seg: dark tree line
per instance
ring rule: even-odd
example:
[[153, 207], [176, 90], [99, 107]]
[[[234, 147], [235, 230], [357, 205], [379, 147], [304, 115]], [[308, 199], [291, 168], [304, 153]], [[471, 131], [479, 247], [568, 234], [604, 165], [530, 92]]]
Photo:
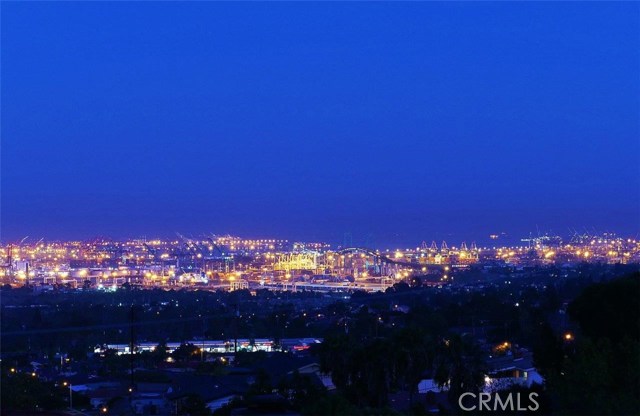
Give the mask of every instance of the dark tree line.
[[537, 363], [546, 378], [546, 389], [552, 399], [554, 411], [559, 414], [593, 415], [622, 414], [638, 414], [640, 410], [640, 272], [604, 283], [598, 283], [588, 287], [569, 305], [568, 314], [579, 326], [579, 331], [569, 339], [556, 335], [547, 327], [542, 329], [541, 341], [536, 352]]

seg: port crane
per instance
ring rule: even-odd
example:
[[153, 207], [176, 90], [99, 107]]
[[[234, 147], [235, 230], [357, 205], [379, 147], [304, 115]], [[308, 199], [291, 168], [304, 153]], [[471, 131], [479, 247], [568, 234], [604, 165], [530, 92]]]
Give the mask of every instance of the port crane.
[[[4, 267], [7, 271], [7, 276], [11, 278], [15, 277], [14, 276], [13, 257], [13, 251], [15, 247], [19, 247], [30, 237], [28, 236], [23, 237], [18, 243], [9, 243], [7, 247], [7, 254], [6, 263]], [[28, 274], [27, 276], [27, 286], [28, 284]]]
[[[216, 244], [214, 239], [215, 235], [206, 238], [211, 245], [209, 249], [210, 255], [212, 259], [217, 260], [222, 260], [224, 263], [224, 271], [227, 272], [231, 270], [231, 269], [235, 269], [235, 258], [231, 255], [226, 255], [220, 246]], [[214, 251], [217, 251], [219, 254], [219, 256], [213, 256]]]

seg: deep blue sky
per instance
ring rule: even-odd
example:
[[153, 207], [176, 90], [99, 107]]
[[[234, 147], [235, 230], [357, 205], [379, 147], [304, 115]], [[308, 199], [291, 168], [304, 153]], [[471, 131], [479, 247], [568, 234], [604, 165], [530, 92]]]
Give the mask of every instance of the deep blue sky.
[[640, 230], [640, 3], [379, 3], [178, 3], [118, 2], [2, 3], [2, 240], [32, 237], [65, 238], [160, 236], [208, 232], [337, 242], [349, 231], [356, 243], [370, 234], [375, 245], [416, 244], [423, 240], [484, 241], [489, 233], [503, 231], [518, 237], [538, 228], [567, 234], [567, 227], [590, 227], [634, 235]]

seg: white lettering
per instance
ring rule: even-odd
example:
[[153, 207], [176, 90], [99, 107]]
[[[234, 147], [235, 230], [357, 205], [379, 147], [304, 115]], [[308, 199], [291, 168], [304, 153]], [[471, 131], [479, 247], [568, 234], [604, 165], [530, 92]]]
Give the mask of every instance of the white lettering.
[[526, 411], [527, 409], [528, 408], [522, 407], [521, 406], [521, 397], [520, 393], [518, 393], [516, 394], [517, 398], [517, 410], [520, 411]]
[[491, 394], [487, 393], [480, 393], [479, 404], [479, 411], [482, 411], [485, 406], [487, 411], [488, 410], [492, 410], [491, 409], [488, 403], [490, 402], [491, 398]]
[[529, 395], [529, 400], [535, 404], [535, 406], [528, 406], [528, 408], [530, 411], [534, 411], [538, 410], [540, 406], [539, 405], [538, 401], [534, 398], [537, 398], [538, 397], [538, 393], [535, 392], [531, 392]]
[[503, 402], [499, 394], [496, 393], [494, 404], [494, 411], [497, 410], [498, 405], [500, 406], [503, 411], [507, 409], [507, 405], [509, 408], [509, 410], [513, 411], [514, 409], [513, 397], [511, 393], [508, 394], [507, 399]]
[[459, 407], [465, 411], [472, 411], [476, 409], [476, 407], [475, 405], [469, 408], [464, 407], [462, 400], [466, 395], [470, 395], [474, 397], [475, 399], [475, 394], [470, 392], [466, 392], [459, 396], [459, 400], [458, 401]]

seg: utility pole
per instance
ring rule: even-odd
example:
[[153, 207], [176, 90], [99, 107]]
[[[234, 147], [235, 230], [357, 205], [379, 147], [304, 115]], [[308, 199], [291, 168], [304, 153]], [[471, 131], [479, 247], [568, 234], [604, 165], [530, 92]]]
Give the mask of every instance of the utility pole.
[[204, 359], [205, 339], [206, 335], [206, 319], [203, 319], [203, 330], [202, 339], [201, 356], [201, 360], [203, 363]]
[[135, 355], [134, 357], [135, 339], [134, 327], [135, 313], [134, 306], [132, 303], [130, 311], [130, 348], [130, 376], [129, 399], [131, 404], [133, 391], [135, 381], [134, 376], [134, 361]]
[[68, 386], [69, 388], [69, 409], [71, 410], [73, 409], [72, 396], [72, 384], [65, 381], [64, 383], [63, 381], [63, 386]]
[[238, 336], [238, 328], [239, 312], [239, 308], [237, 304], [236, 305], [236, 313], [234, 319], [234, 353], [237, 357]]
[[11, 280], [9, 281], [12, 281], [14, 276], [13, 263], [12, 255], [13, 249], [13, 244], [9, 243], [7, 249], [7, 256], [8, 272], [8, 276]]

